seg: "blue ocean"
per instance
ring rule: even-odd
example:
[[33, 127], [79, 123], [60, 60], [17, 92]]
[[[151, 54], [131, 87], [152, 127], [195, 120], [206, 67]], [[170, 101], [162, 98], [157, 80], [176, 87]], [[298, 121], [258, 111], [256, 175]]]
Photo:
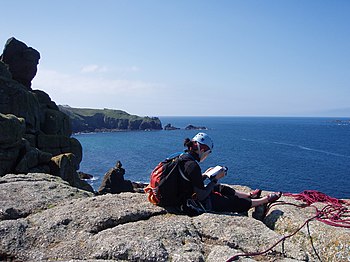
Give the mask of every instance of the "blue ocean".
[[185, 130], [186, 125], [203, 126], [209, 128], [205, 131], [214, 139], [214, 148], [212, 153], [201, 165], [203, 173], [209, 166], [222, 165], [228, 166], [228, 175], [220, 181], [224, 183], [245, 185], [254, 189], [259, 188], [265, 190], [297, 193], [306, 190], [317, 190], [337, 198], [350, 198], [350, 119], [332, 118], [252, 117], [160, 117], [163, 126], [169, 123], [181, 129], [169, 131], [164, 130], [156, 131], [134, 131], [99, 133], [80, 134], [74, 135], [81, 143], [83, 147], [83, 160], [80, 166], [80, 171], [93, 175], [95, 177], [88, 182], [97, 190], [106, 171], [115, 165], [117, 160], [121, 161], [126, 171], [125, 179], [141, 182], [148, 182], [150, 173], [155, 166], [163, 159], [172, 154], [183, 150], [183, 142], [186, 137], [191, 138], [199, 131], [193, 130]]

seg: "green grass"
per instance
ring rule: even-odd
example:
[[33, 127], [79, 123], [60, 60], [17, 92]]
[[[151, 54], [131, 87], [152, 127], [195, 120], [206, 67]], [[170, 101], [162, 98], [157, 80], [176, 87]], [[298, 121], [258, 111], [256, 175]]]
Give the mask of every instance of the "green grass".
[[75, 108], [67, 106], [58, 105], [59, 109], [63, 112], [67, 114], [71, 119], [79, 120], [83, 120], [87, 117], [91, 117], [97, 114], [101, 114], [105, 116], [110, 118], [121, 119], [127, 119], [133, 121], [137, 120], [150, 121], [155, 119], [151, 117], [141, 117], [136, 115], [132, 115], [124, 111], [120, 110], [108, 109], [106, 108], [102, 109], [80, 108]]

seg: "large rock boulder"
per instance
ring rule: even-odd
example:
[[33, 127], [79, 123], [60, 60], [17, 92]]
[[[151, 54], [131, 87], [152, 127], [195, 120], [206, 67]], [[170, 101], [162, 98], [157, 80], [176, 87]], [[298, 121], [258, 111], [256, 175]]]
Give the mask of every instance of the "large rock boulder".
[[52, 153], [44, 152], [42, 151], [37, 148], [33, 147], [30, 146], [29, 142], [24, 139], [23, 140], [23, 145], [21, 149], [21, 151], [25, 153], [20, 154], [19, 161], [15, 168], [16, 173], [41, 172], [45, 172], [49, 173], [50, 171], [48, 164], [52, 157]]
[[36, 96], [31, 92], [27, 91], [23, 85], [9, 78], [0, 77], [0, 112], [4, 114], [12, 114], [25, 119], [26, 125], [26, 133], [35, 134], [39, 132], [40, 128], [40, 107], [39, 102]]
[[[82, 147], [78, 140], [71, 137], [72, 131], [70, 118], [64, 113], [60, 111], [58, 107], [44, 91], [31, 89], [31, 82], [37, 71], [37, 65], [40, 58], [39, 52], [14, 38], [10, 38], [6, 44], [3, 53], [0, 58], [0, 176], [10, 173], [42, 172], [55, 174], [59, 173], [64, 178], [71, 178], [73, 173], [77, 170], [82, 159]], [[58, 156], [63, 154], [74, 154], [74, 162], [70, 167], [75, 168], [74, 172], [68, 169], [64, 166], [62, 169], [70, 173], [65, 174], [61, 171], [57, 172], [56, 168], [50, 169], [51, 156]], [[73, 184], [69, 179], [70, 184], [81, 187], [81, 183], [85, 186], [84, 182], [75, 181]]]
[[41, 90], [34, 90], [31, 92], [35, 94], [39, 102], [41, 115], [40, 128], [42, 132], [48, 135], [58, 135], [70, 137], [72, 133], [71, 122], [69, 116], [59, 110], [59, 107], [53, 102], [48, 94]]
[[28, 89], [26, 90], [31, 90], [31, 81], [35, 76], [37, 72], [37, 66], [39, 62], [40, 57], [40, 53], [36, 50], [28, 46], [22, 42], [12, 37], [6, 42], [5, 47], [3, 53], [0, 58], [3, 62], [9, 66], [9, 69], [12, 75], [13, 79], [24, 85]]
[[117, 194], [123, 192], [134, 192], [133, 185], [131, 181], [129, 180], [125, 180], [124, 178], [125, 170], [122, 166], [122, 163], [119, 161], [117, 161], [115, 167], [114, 167], [107, 171], [103, 178], [103, 179], [99, 188], [98, 189], [97, 193], [102, 195], [103, 194], [111, 193], [112, 194]]
[[[31, 173], [27, 174], [9, 174], [3, 177], [0, 177], [0, 221], [5, 220], [12, 220], [26, 217], [31, 214], [39, 212], [43, 210], [51, 208], [63, 202], [61, 201], [93, 196], [93, 193], [81, 190], [70, 186], [69, 184], [58, 177], [46, 174], [38, 173]], [[1, 250], [0, 252], [0, 261], [1, 259]]]
[[15, 168], [22, 144], [22, 138], [25, 131], [25, 123], [23, 118], [18, 118], [13, 115], [5, 115], [0, 113], [0, 172], [0, 176], [4, 175], [9, 172]]
[[23, 136], [25, 132], [25, 120], [22, 118], [18, 118], [15, 116], [10, 114], [6, 115], [0, 113], [0, 131], [1, 129], [0, 138], [0, 145], [11, 146], [17, 144], [21, 141]]
[[49, 166], [47, 165], [51, 159], [52, 154], [42, 151], [37, 148], [31, 146], [27, 140], [23, 138], [25, 131], [25, 122], [23, 118], [18, 118], [12, 114], [4, 115], [0, 113], [0, 176], [2, 176], [9, 172], [24, 173], [39, 171], [46, 172], [50, 172]]
[[0, 78], [11, 79], [12, 79], [12, 76], [9, 70], [8, 65], [7, 65], [1, 61], [1, 58], [0, 60]]
[[[109, 194], [101, 196], [87, 197], [89, 193], [77, 190], [70, 194], [66, 184], [60, 185], [56, 178], [49, 175], [41, 174], [41, 178], [29, 183], [29, 179], [38, 178], [36, 173], [23, 184], [15, 184], [13, 175], [8, 175], [0, 179], [0, 190], [3, 183], [7, 191], [0, 199], [5, 197], [6, 201], [1, 203], [7, 210], [0, 223], [0, 259], [4, 260], [25, 261], [46, 261], [50, 260], [71, 261], [81, 261], [85, 260], [98, 261], [225, 261], [238, 253], [261, 251], [267, 249], [283, 237], [283, 233], [269, 228], [263, 222], [250, 217], [233, 214], [220, 214], [208, 213], [193, 217], [170, 214], [163, 209], [149, 203], [145, 194], [135, 193], [123, 193], [116, 195]], [[247, 258], [242, 258], [238, 261], [318, 261], [310, 246], [285, 240], [285, 244], [276, 245], [268, 254]], [[349, 242], [349, 234], [338, 231], [340, 241], [337, 245], [324, 238], [324, 242], [316, 243], [329, 252], [329, 257], [325, 254], [322, 261], [346, 261], [346, 249]], [[17, 197], [28, 200], [18, 202], [14, 199], [9, 199], [8, 191], [17, 189]], [[30, 197], [30, 191], [38, 189], [41, 198]], [[296, 220], [303, 220], [303, 214], [292, 213]], [[332, 256], [332, 248], [337, 248], [337, 257]], [[338, 230], [325, 224], [327, 230]], [[55, 198], [51, 193], [58, 194], [59, 204]], [[304, 241], [308, 241], [307, 235], [303, 237]], [[316, 223], [314, 230], [318, 229]]]
[[49, 164], [51, 172], [51, 174], [61, 177], [62, 179], [66, 181], [72, 186], [85, 190], [92, 192], [93, 192], [93, 188], [85, 181], [81, 179], [80, 179], [79, 175], [76, 170], [78, 169], [77, 167], [78, 163], [77, 159], [75, 155], [71, 153], [66, 153], [68, 154], [62, 154], [51, 158], [50, 164]]

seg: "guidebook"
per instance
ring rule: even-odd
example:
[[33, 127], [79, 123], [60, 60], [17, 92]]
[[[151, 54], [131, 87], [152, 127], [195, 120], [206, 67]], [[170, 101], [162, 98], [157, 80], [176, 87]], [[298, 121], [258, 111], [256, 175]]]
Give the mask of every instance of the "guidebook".
[[222, 172], [224, 172], [226, 177], [228, 168], [224, 166], [221, 166], [217, 165], [217, 166], [206, 172], [205, 171], [205, 175], [210, 179], [211, 178], [213, 178], [218, 174]]

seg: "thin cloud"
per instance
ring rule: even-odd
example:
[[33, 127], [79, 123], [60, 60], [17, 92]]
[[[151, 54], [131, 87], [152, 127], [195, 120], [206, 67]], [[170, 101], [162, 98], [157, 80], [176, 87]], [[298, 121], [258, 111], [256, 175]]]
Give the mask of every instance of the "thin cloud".
[[138, 72], [142, 70], [138, 67], [136, 66], [130, 66], [132, 67], [128, 67], [124, 68], [127, 70], [125, 71], [134, 72]]
[[[36, 77], [34, 78], [32, 87], [35, 89], [41, 89], [49, 94], [60, 95], [72, 95], [76, 96], [83, 95], [81, 94], [101, 97], [105, 96], [116, 95], [126, 97], [151, 96], [157, 89], [162, 88], [162, 85], [155, 83], [151, 83], [137, 80], [113, 79], [98, 77], [94, 77], [90, 75], [74, 75], [66, 74], [51, 70], [41, 69]], [[90, 70], [93, 70], [92, 65]]]
[[82, 72], [80, 73], [88, 73], [99, 72], [97, 73], [102, 72], [107, 72], [108, 70], [106, 66], [101, 66], [93, 64], [89, 65], [87, 65], [82, 67], [80, 71]]
[[81, 68], [80, 72], [84, 74], [87, 73], [104, 73], [108, 72], [121, 73], [130, 73], [139, 72], [141, 71], [140, 67], [136, 66], [115, 67], [113, 67], [102, 66], [95, 64], [89, 64], [91, 65], [86, 65]]

